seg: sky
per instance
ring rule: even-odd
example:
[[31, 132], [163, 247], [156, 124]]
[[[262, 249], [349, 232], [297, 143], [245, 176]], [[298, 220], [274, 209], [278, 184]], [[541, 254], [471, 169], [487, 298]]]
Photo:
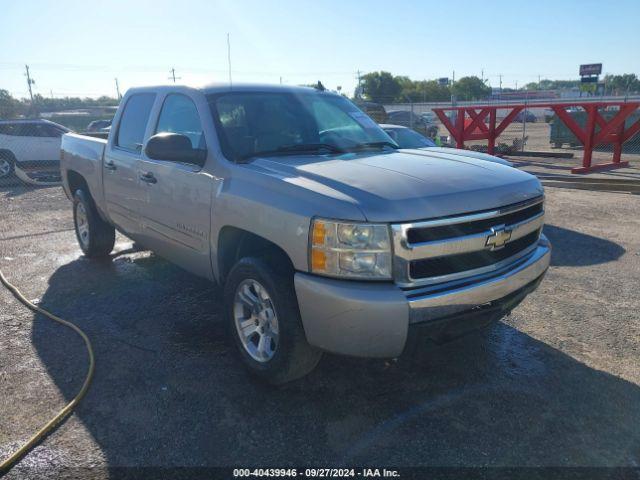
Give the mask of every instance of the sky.
[[494, 86], [510, 87], [544, 79], [577, 79], [580, 63], [603, 63], [603, 74], [640, 73], [640, 0], [605, 2], [593, 0], [461, 1], [295, 0], [220, 0], [144, 1], [0, 0], [0, 87], [21, 98], [28, 95], [24, 64], [29, 64], [35, 91], [47, 97], [116, 95], [116, 77], [122, 92], [133, 86], [169, 83], [170, 69], [174, 67], [179, 83], [196, 84], [229, 81], [227, 33], [231, 43], [231, 73], [233, 82], [308, 84], [321, 80], [326, 87], [351, 94], [357, 83], [357, 72], [384, 70], [417, 80], [470, 75], [483, 76]]

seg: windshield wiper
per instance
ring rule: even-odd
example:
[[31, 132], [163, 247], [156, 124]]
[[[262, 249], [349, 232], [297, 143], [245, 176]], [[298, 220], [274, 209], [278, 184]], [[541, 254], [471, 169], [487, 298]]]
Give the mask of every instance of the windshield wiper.
[[399, 148], [396, 144], [391, 142], [385, 141], [380, 141], [376, 142], [370, 142], [360, 143], [349, 149], [352, 150], [359, 150], [369, 148], [378, 148], [389, 147], [395, 150]]
[[252, 158], [260, 156], [297, 153], [319, 153], [327, 150], [330, 153], [344, 153], [345, 150], [334, 145], [322, 143], [309, 143], [307, 144], [295, 144], [283, 145], [273, 150], [257, 152], [240, 157], [241, 162]]
[[330, 151], [332, 153], [341, 153], [345, 150], [335, 145], [323, 143], [310, 143], [308, 144], [296, 144], [284, 145], [279, 147], [274, 151], [279, 152], [312, 152], [326, 150]]

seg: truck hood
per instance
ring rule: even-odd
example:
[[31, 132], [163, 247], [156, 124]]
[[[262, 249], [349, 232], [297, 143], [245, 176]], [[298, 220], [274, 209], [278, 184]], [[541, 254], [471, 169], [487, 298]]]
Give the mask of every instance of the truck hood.
[[[400, 222], [433, 218], [485, 210], [519, 202], [541, 195], [543, 191], [541, 184], [534, 176], [510, 167], [473, 158], [421, 150], [405, 150], [401, 151], [331, 155], [278, 156], [255, 159], [248, 167], [320, 194], [352, 203], [358, 207], [369, 222]], [[339, 212], [318, 212], [320, 214], [342, 219]]]
[[487, 153], [470, 150], [461, 149], [445, 147], [425, 147], [435, 152], [461, 156], [473, 158], [501, 164], [509, 166], [514, 166], [511, 162], [496, 156], [487, 154]]

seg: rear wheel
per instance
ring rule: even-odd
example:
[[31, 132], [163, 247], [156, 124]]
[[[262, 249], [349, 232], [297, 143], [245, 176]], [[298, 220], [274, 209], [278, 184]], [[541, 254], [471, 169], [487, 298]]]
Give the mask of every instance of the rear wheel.
[[74, 223], [77, 240], [84, 254], [88, 257], [101, 257], [108, 256], [113, 249], [115, 242], [115, 228], [100, 218], [92, 199], [84, 190], [77, 190], [74, 195], [73, 203]]
[[293, 271], [280, 265], [276, 265], [258, 258], [243, 258], [232, 268], [225, 285], [225, 306], [228, 328], [243, 362], [250, 372], [273, 384], [280, 384], [300, 378], [314, 369], [321, 357], [321, 352], [310, 345], [307, 341], [301, 321], [293, 284]]

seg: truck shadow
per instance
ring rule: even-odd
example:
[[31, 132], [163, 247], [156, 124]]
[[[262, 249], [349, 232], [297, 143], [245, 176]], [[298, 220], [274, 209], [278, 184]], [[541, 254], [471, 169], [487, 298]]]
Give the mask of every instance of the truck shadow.
[[[79, 258], [61, 267], [52, 275], [40, 305], [77, 323], [93, 341], [97, 363], [96, 376], [88, 394], [76, 412], [112, 467], [127, 465], [195, 466], [338, 465], [485, 465], [495, 463], [517, 465], [627, 464], [638, 459], [640, 412], [640, 388], [635, 384], [591, 368], [536, 339], [500, 322], [490, 329], [442, 347], [421, 349], [395, 362], [352, 359], [326, 355], [315, 372], [300, 381], [276, 388], [261, 384], [245, 372], [225, 338], [220, 312], [220, 294], [213, 286], [144, 251], [99, 262]], [[54, 382], [67, 399], [74, 397], [84, 377], [86, 355], [81, 341], [72, 332], [36, 315], [31, 339]]]
[[[225, 338], [220, 312], [220, 293], [211, 285], [145, 252], [98, 262], [80, 258], [61, 267], [52, 275], [40, 305], [77, 323], [93, 341], [97, 365], [95, 380], [76, 413], [96, 441], [110, 467], [154, 465], [158, 466], [411, 465], [589, 465], [628, 464], [639, 459], [640, 387], [618, 377], [592, 369], [544, 343], [503, 323], [443, 347], [422, 349], [395, 362], [352, 359], [326, 355], [315, 372], [300, 381], [276, 388], [261, 384], [245, 372]], [[80, 339], [71, 332], [37, 315], [31, 337], [44, 366], [67, 400], [76, 395], [85, 373], [85, 351]]]
[[625, 249], [621, 246], [613, 241], [552, 225], [546, 224], [544, 227], [544, 234], [551, 240], [552, 248], [551, 265], [556, 266], [564, 266], [575, 267], [600, 264], [615, 261], [625, 253]]

